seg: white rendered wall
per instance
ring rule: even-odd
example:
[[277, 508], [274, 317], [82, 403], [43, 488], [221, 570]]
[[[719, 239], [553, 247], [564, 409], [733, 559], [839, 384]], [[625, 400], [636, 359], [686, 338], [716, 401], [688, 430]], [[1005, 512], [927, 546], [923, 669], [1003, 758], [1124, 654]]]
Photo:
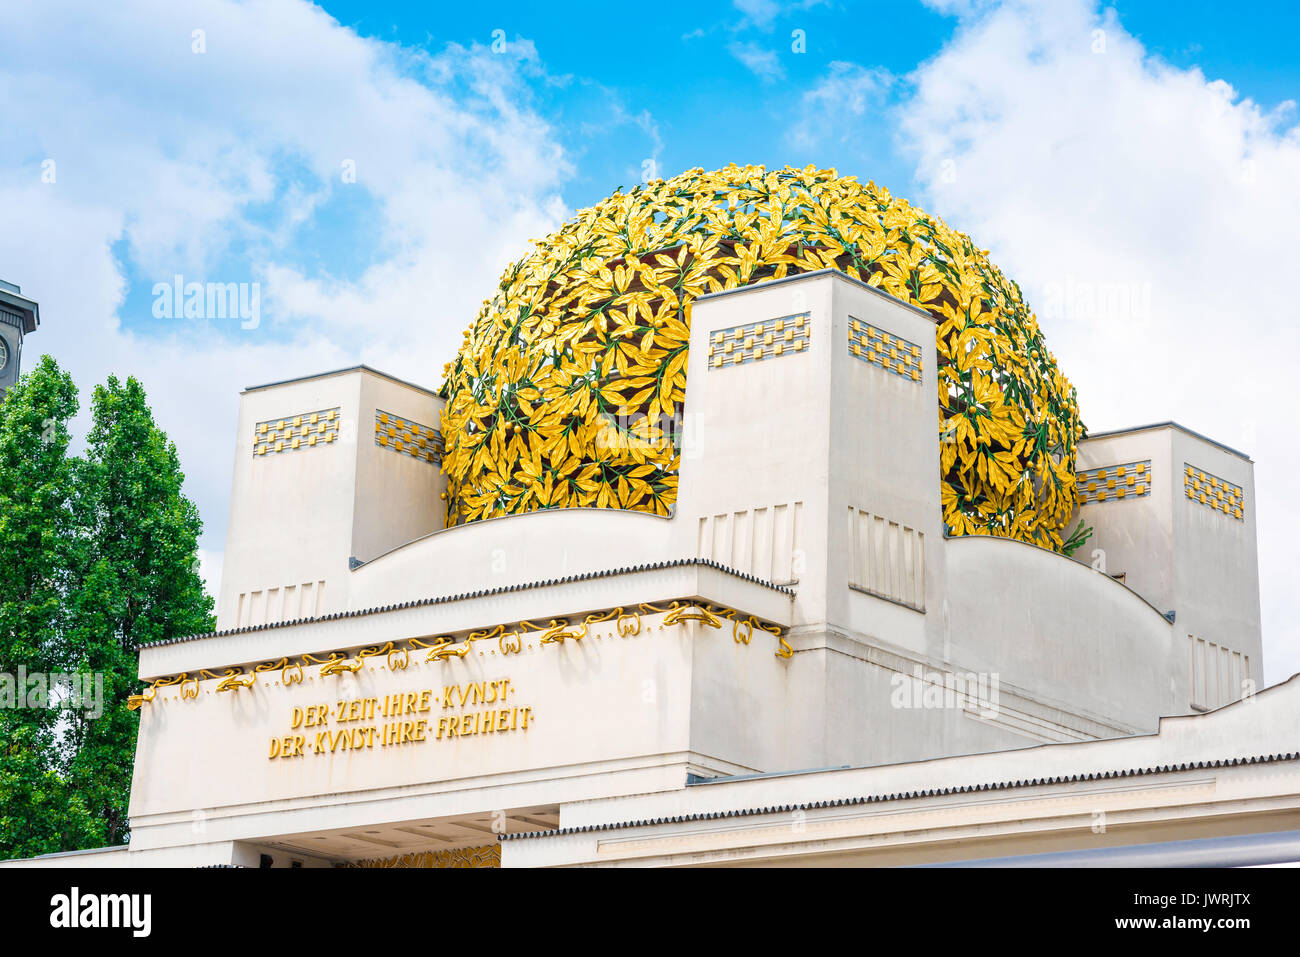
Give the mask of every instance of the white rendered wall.
[[[1172, 436], [1172, 463], [1180, 472], [1171, 476], [1176, 507], [1173, 512], [1176, 631], [1180, 634], [1200, 639], [1249, 657], [1249, 677], [1257, 689], [1263, 686], [1262, 645], [1253, 464], [1249, 459], [1185, 431], [1176, 429]], [[1184, 462], [1235, 484], [1244, 490], [1243, 518], [1238, 520], [1190, 500], [1185, 495], [1182, 474]], [[1243, 693], [1240, 678], [1229, 679], [1237, 686], [1233, 698]], [[1226, 702], [1220, 701], [1203, 702], [1213, 707]]]
[[[1150, 460], [1152, 477], [1150, 495], [1082, 505], [1075, 520], [1094, 527], [1093, 537], [1076, 556], [1113, 574], [1124, 573], [1125, 584], [1164, 612], [1173, 612], [1174, 658], [1170, 672], [1178, 680], [1180, 708], [1221, 706], [1245, 693], [1241, 681], [1251, 679], [1257, 688], [1262, 682], [1261, 637], [1253, 464], [1248, 458], [1172, 423], [1100, 436], [1080, 443], [1078, 469], [1084, 470]], [[1241, 520], [1186, 498], [1184, 476], [1187, 465], [1243, 488], [1244, 507]]]
[[394, 450], [392, 439], [387, 445], [377, 445], [375, 432], [376, 414], [382, 412], [390, 418], [387, 430], [398, 431], [392, 420], [397, 419], [407, 426], [417, 422], [423, 431], [441, 432], [441, 412], [446, 401], [427, 391], [369, 371], [361, 372], [358, 420], [360, 436], [356, 465], [356, 499], [354, 505], [350, 554], [363, 562], [443, 527], [446, 509], [442, 494], [447, 486], [441, 468], [440, 449], [434, 451], [434, 461]]
[[[886, 866], [1240, 834], [1293, 830], [1297, 824], [1295, 742], [1300, 731], [1300, 681], [1294, 680], [1209, 715], [1184, 716], [1161, 721], [1157, 733], [1103, 741], [1044, 746], [902, 764], [718, 782], [660, 793], [578, 802], [561, 807], [560, 824], [571, 833], [505, 841], [502, 866], [521, 867], [616, 864], [667, 865]], [[1290, 754], [1292, 759], [1248, 764], [1246, 759], [1275, 758]], [[886, 795], [912, 796], [880, 801]]]
[[[356, 411], [359, 401], [359, 377], [338, 373], [242, 392], [221, 590], [217, 606], [217, 624], [220, 629], [327, 613], [343, 606], [346, 594], [347, 552], [355, 487], [353, 469], [357, 448]], [[332, 408], [340, 409], [338, 438], [328, 445], [254, 458], [256, 423]], [[297, 589], [300, 615], [285, 612], [282, 597], [288, 587]]]
[[[439, 469], [374, 444], [376, 410], [437, 426], [441, 399], [362, 368], [248, 391], [242, 399], [220, 627], [298, 617], [266, 609], [265, 595], [283, 583], [326, 582], [314, 613], [334, 613], [457, 595], [457, 601], [228, 635], [144, 650], [143, 679], [482, 628], [524, 619], [541, 623], [598, 609], [694, 595], [787, 626], [793, 658], [778, 658], [773, 636], [693, 623], [622, 638], [607, 624], [584, 639], [504, 656], [480, 641], [472, 657], [393, 671], [372, 659], [363, 671], [286, 687], [265, 671], [254, 689], [217, 694], [209, 680], [192, 701], [167, 688], [143, 711], [131, 811], [139, 847], [180, 848], [193, 841], [191, 813], [206, 807], [204, 845], [460, 816], [682, 787], [686, 776], [874, 765], [1130, 734], [1189, 707], [1189, 633], [1259, 656], [1252, 485], [1247, 461], [1214, 456], [1212, 443], [1187, 444], [1184, 434], [1152, 433], [1084, 443], [1080, 462], [1151, 459], [1160, 481], [1146, 500], [1089, 506], [1113, 571], [1132, 569], [1128, 588], [1066, 557], [1011, 540], [944, 539], [940, 506], [935, 336], [931, 317], [830, 271], [704, 297], [694, 303], [679, 500], [672, 518], [592, 509], [545, 511], [444, 529]], [[263, 753], [296, 706], [502, 677], [516, 679], [539, 716], [529, 734], [285, 761]], [[341, 437], [329, 446], [253, 459], [255, 422], [337, 406]], [[708, 351], [717, 333], [751, 325], [798, 318], [801, 348], [715, 369]], [[1248, 519], [1231, 526], [1179, 499], [1183, 459], [1245, 487]], [[918, 346], [916, 381], [859, 360], [849, 346], [854, 321]], [[974, 674], [998, 679], [996, 700], [961, 694], [931, 705], [901, 703], [898, 693], [930, 679]], [[587, 575], [694, 556], [793, 587], [794, 595], [696, 565], [594, 578]], [[239, 615], [239, 595], [263, 592], [261, 613]], [[1176, 609], [1176, 627], [1158, 613]]]
[[352, 573], [350, 608], [363, 609], [419, 598], [458, 594], [692, 556], [692, 550], [681, 548], [672, 540], [673, 525], [669, 519], [641, 512], [578, 508], [545, 510], [490, 519], [440, 529], [372, 560]]
[[[775, 742], [753, 722], [762, 703], [769, 727], [780, 723], [781, 707], [768, 709], [784, 680], [785, 662], [775, 656], [776, 640], [760, 632], [747, 644], [735, 642], [730, 628], [713, 629], [696, 622], [665, 626], [662, 615], [641, 615], [639, 630], [620, 634], [613, 620], [591, 626], [584, 638], [543, 646], [539, 631], [522, 638], [516, 651], [493, 640], [475, 642], [466, 657], [426, 663], [423, 651], [410, 654], [404, 669], [385, 656], [368, 659], [358, 672], [324, 677], [314, 665], [286, 676], [279, 671], [259, 672], [254, 688], [221, 693], [212, 679], [200, 681], [190, 698], [177, 686], [162, 689], [142, 710], [130, 809], [133, 850], [273, 839], [284, 835], [478, 815], [575, 799], [680, 787], [688, 774], [725, 775], [759, 770]], [[298, 642], [297, 649], [376, 644], [404, 634], [430, 636], [455, 621], [456, 608], [433, 606], [254, 632], [255, 636]], [[401, 718], [423, 723], [418, 740], [387, 744], [378, 735], [397, 718], [380, 715], [340, 721], [338, 703], [410, 693], [420, 701], [420, 709]], [[746, 606], [758, 586], [748, 582], [729, 599], [720, 571], [685, 569], [652, 572], [672, 594], [704, 590], [710, 599]], [[212, 663], [241, 656], [233, 635], [146, 651], [150, 670], [176, 668], [175, 654], [197, 655]], [[692, 720], [696, 700], [713, 695], [723, 702], [710, 716], [714, 742], [736, 742], [725, 755], [694, 751]], [[530, 600], [544, 624], [546, 589], [478, 599], [480, 620], [521, 618], [529, 609], [487, 606]], [[447, 735], [441, 721], [499, 708], [511, 710], [509, 731]], [[628, 604], [618, 578], [567, 586], [571, 603]], [[488, 704], [446, 704], [445, 688], [506, 681], [503, 698]], [[366, 728], [379, 729], [363, 741], [312, 751], [322, 729], [330, 735]], [[325, 724], [295, 727], [296, 709], [328, 708]], [[272, 741], [301, 734], [300, 752], [286, 758], [273, 752]], [[643, 581], [639, 595], [662, 600], [653, 581]], [[267, 656], [292, 649], [265, 646]]]
[[[699, 553], [753, 568], [790, 568], [797, 592], [791, 642], [796, 649], [787, 680], [766, 706], [782, 708], [786, 750], [775, 749], [766, 770], [881, 763], [1012, 747], [1031, 741], [1084, 740], [1150, 730], [1162, 714], [1179, 713], [1184, 651], [1159, 613], [1128, 589], [1055, 553], [1006, 540], [944, 540], [940, 505], [938, 419], [934, 325], [931, 317], [838, 274], [825, 272], [703, 297], [693, 307], [681, 491], [675, 535], [681, 540], [695, 534]], [[806, 314], [810, 332], [804, 351], [711, 368], [716, 333]], [[918, 381], [861, 361], [849, 346], [854, 321], [920, 347]], [[927, 680], [973, 677], [998, 686], [998, 702], [948, 694], [942, 707], [914, 707], [894, 692], [915, 687], [918, 668]], [[794, 534], [777, 535], [776, 509], [799, 516]], [[698, 726], [707, 728], [712, 701], [700, 704]], [[756, 707], [755, 726], [767, 727]]]
[[[444, 510], [439, 496], [444, 480], [438, 467], [375, 445], [375, 414], [378, 409], [437, 427], [442, 401], [428, 392], [361, 367], [247, 390], [242, 393], [223, 574], [217, 609], [218, 630], [330, 613], [348, 607], [350, 555], [363, 560], [441, 527]], [[337, 409], [338, 426], [333, 441], [257, 456], [257, 425]]]

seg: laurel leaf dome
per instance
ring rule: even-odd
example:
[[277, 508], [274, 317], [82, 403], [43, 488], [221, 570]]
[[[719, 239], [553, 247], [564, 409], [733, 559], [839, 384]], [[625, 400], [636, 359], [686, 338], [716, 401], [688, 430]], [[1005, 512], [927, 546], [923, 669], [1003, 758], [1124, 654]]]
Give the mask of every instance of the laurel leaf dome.
[[621, 192], [579, 213], [505, 271], [495, 297], [486, 301], [446, 371], [443, 468], [448, 477], [448, 525], [551, 507], [611, 507], [669, 514], [677, 495], [679, 452], [662, 422], [680, 412], [684, 400], [691, 305], [697, 295], [833, 266], [933, 315], [937, 323], [941, 503], [949, 534], [997, 534], [1060, 549], [1062, 530], [1075, 508], [1074, 461], [1077, 440], [1084, 434], [1074, 389], [1060, 372], [1020, 291], [968, 237], [882, 188], [828, 170], [731, 166], [711, 173], [698, 169]]

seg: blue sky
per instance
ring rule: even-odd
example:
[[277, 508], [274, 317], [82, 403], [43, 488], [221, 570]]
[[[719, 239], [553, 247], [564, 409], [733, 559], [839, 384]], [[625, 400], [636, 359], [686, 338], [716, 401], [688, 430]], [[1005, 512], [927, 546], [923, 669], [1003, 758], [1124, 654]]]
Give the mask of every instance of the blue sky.
[[[559, 190], [567, 209], [578, 209], [637, 182], [647, 168], [664, 177], [694, 166], [714, 168], [733, 162], [830, 166], [911, 196], [918, 186], [915, 151], [897, 135], [899, 112], [906, 109], [913, 71], [943, 50], [960, 28], [961, 18], [923, 2], [899, 2], [864, 16], [860, 5], [830, 2], [705, 4], [690, 16], [637, 17], [630, 28], [611, 20], [608, 4], [589, 2], [566, 5], [563, 16], [543, 5], [429, 5], [424, 3], [330, 0], [319, 6], [351, 32], [416, 54], [479, 46], [513, 56], [524, 48], [536, 57], [523, 66], [529, 104], [563, 135], [569, 169]], [[1125, 30], [1144, 44], [1147, 54], [1180, 68], [1225, 78], [1267, 109], [1292, 98], [1300, 86], [1300, 59], [1294, 55], [1293, 38], [1300, 34], [1300, 3], [1248, 5], [1224, 17], [1222, 7], [1200, 0], [1177, 4], [1147, 1], [1112, 4]], [[280, 253], [306, 271], [353, 281], [387, 254], [381, 223], [365, 190], [335, 190], [295, 231]], [[844, 85], [855, 93], [841, 101], [847, 122], [823, 120], [793, 129], [790, 119], [837, 63]], [[118, 247], [129, 284], [122, 320], [146, 334], [160, 326], [151, 315], [153, 281], [131, 258], [129, 242]], [[273, 228], [280, 221], [295, 184], [312, 179], [310, 171], [284, 155], [274, 195], [246, 207], [247, 219]], [[259, 256], [263, 237], [232, 238], [217, 272], [232, 273]], [[418, 58], [398, 67], [418, 82], [426, 71]], [[234, 329], [222, 325], [213, 333], [232, 336]]]
[[[341, 2], [324, 5], [336, 18], [366, 35], [434, 48], [447, 42], [490, 42], [494, 31], [531, 40], [557, 85], [545, 91], [548, 106], [569, 128], [582, 130], [573, 145], [582, 157], [567, 195], [577, 207], [595, 201], [640, 175], [641, 161], [654, 153], [667, 174], [696, 166], [713, 169], [743, 157], [754, 163], [836, 166], [904, 184], [912, 178], [909, 164], [892, 149], [888, 126], [882, 121], [872, 137], [797, 145], [782, 134], [782, 119], [833, 61], [862, 62], [864, 45], [872, 47], [869, 66], [899, 77], [938, 50], [954, 26], [950, 19], [917, 2], [892, 4], [888, 15], [890, 42], [865, 44], [850, 4], [773, 4], [771, 13], [748, 13], [726, 4], [702, 4], [689, 16], [637, 16], [626, 26], [618, 24], [607, 3], [566, 4], [563, 16], [542, 5], [530, 10], [464, 4], [433, 17], [420, 15], [419, 3], [374, 4]], [[592, 121], [614, 103], [630, 114], [647, 113], [658, 137], [625, 124], [611, 127]], [[804, 31], [804, 53], [793, 53], [795, 29]], [[882, 89], [878, 103], [888, 103], [888, 90]]]
[[[1300, 221], [1299, 4], [1054, 0], [936, 0], [882, 4], [759, 0], [675, 6], [444, 4], [350, 0], [43, 2], [0, 4], [0, 112], [10, 136], [0, 159], [0, 205], [12, 227], [0, 233], [0, 275], [40, 301], [44, 322], [30, 348], [56, 354], [86, 390], [110, 373], [139, 375], [180, 452], [207, 528], [202, 542], [210, 587], [219, 580], [239, 388], [362, 361], [431, 387], [507, 263], [576, 210], [643, 176], [740, 163], [819, 165], [883, 184], [972, 235], [1024, 287], [1093, 431], [1174, 418], [1256, 458], [1267, 665], [1271, 679], [1300, 670], [1300, 598], [1291, 586], [1300, 515], [1288, 478], [1300, 470], [1290, 407], [1279, 398], [1300, 344], [1296, 299], [1275, 292], [1294, 282], [1294, 223]], [[155, 315], [155, 287], [176, 277], [258, 286], [258, 322]]]
[[[494, 31], [533, 42], [551, 77], [568, 81], [546, 92], [547, 108], [570, 129], [591, 124], [591, 111], [615, 101], [631, 112], [648, 111], [661, 140], [623, 127], [587, 131], [570, 143], [582, 157], [565, 195], [576, 208], [598, 200], [640, 172], [636, 149], [659, 154], [661, 171], [670, 173], [695, 166], [713, 168], [741, 158], [752, 163], [832, 166], [906, 191], [913, 183], [914, 162], [897, 144], [886, 112], [900, 100], [887, 89], [870, 105], [878, 121], [848, 140], [833, 136], [804, 145], [782, 135], [782, 119], [834, 61], [863, 64], [885, 72], [901, 87], [917, 65], [938, 53], [953, 36], [959, 20], [916, 0], [867, 5], [850, 3], [704, 3], [690, 15], [636, 16], [628, 34], [611, 16], [609, 3], [566, 3], [563, 14], [548, 5], [430, 5], [422, 3], [331, 0], [321, 5], [341, 23], [365, 36], [433, 51], [448, 43], [491, 43]], [[1182, 69], [1198, 67], [1211, 77], [1225, 77], [1266, 107], [1295, 97], [1300, 84], [1300, 61], [1294, 46], [1300, 31], [1300, 3], [1282, 2], [1235, 5], [1229, 15], [1221, 2], [1145, 0], [1110, 4], [1125, 27], [1153, 54]], [[792, 31], [804, 30], [806, 45], [803, 55], [792, 52]], [[746, 54], [757, 59], [754, 69], [741, 62]]]

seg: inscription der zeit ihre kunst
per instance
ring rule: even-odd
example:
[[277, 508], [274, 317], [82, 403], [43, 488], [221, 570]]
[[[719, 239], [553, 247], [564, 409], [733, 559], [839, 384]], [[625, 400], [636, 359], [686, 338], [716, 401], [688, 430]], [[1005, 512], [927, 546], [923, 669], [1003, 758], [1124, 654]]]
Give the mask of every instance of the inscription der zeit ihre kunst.
[[291, 709], [290, 734], [270, 739], [269, 758], [273, 760], [391, 747], [526, 731], [534, 716], [531, 708], [514, 702], [516, 690], [507, 678], [401, 693], [324, 702]]

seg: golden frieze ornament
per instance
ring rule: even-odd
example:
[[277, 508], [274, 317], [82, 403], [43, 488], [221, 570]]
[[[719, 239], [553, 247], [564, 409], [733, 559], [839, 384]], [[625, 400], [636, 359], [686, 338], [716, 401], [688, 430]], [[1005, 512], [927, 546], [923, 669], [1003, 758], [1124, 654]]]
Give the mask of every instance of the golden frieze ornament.
[[148, 688], [142, 693], [133, 693], [128, 695], [126, 707], [128, 711], [132, 711], [139, 710], [145, 703], [149, 703], [153, 701], [156, 695], [156, 684], [150, 684]]
[[714, 614], [704, 607], [700, 606], [687, 604], [674, 608], [664, 619], [664, 625], [674, 625], [690, 620], [699, 621], [709, 627], [716, 628], [721, 628], [721, 620]]
[[455, 647], [454, 639], [449, 637], [434, 646], [426, 657], [426, 662], [446, 660], [451, 657], [464, 658], [469, 652], [471, 644], [467, 639], [461, 647]]
[[794, 655], [782, 628], [725, 606], [702, 603], [697, 599], [682, 599], [664, 603], [639, 603], [635, 611], [619, 607], [586, 614], [575, 628], [568, 619], [551, 619], [545, 626], [526, 620], [470, 631], [462, 639], [448, 633], [429, 640], [414, 638], [358, 649], [353, 660], [347, 653], [335, 650], [322, 657], [309, 653], [259, 663], [247, 674], [239, 667], [200, 671], [196, 677], [187, 673], [156, 679], [141, 692], [129, 695], [125, 706], [134, 712], [155, 699], [158, 689], [177, 686], [182, 700], [198, 698], [201, 680], [216, 680], [218, 693], [256, 686], [256, 676], [278, 671], [285, 687], [303, 683], [305, 666], [319, 665], [321, 677], [360, 672], [368, 661], [384, 655], [390, 670], [401, 671], [409, 667], [411, 650], [427, 650], [426, 663], [466, 657], [476, 641], [496, 639], [498, 649], [503, 656], [522, 653], [526, 635], [537, 633], [539, 646], [562, 645], [568, 640], [580, 641], [588, 635], [592, 624], [611, 623], [620, 638], [642, 634], [644, 616], [663, 615], [663, 626], [673, 626], [696, 620], [710, 628], [721, 628], [723, 618], [733, 622], [733, 641], [748, 646], [756, 629], [778, 638], [777, 656], [787, 659]]
[[344, 658], [329, 661], [320, 667], [320, 673], [321, 677], [337, 675], [344, 673], [357, 673], [363, 666], [363, 662], [359, 660], [354, 661]]
[[568, 626], [567, 622], [560, 621], [553, 619], [550, 623], [550, 627], [542, 634], [539, 640], [540, 646], [552, 643], [563, 643], [566, 639], [581, 640], [586, 636], [588, 628], [587, 622], [583, 623], [580, 629], [572, 631], [565, 630]]
[[256, 683], [256, 678], [254, 674], [237, 674], [227, 676], [220, 680], [214, 690], [217, 692], [226, 692], [236, 690], [242, 688], [252, 688]]

